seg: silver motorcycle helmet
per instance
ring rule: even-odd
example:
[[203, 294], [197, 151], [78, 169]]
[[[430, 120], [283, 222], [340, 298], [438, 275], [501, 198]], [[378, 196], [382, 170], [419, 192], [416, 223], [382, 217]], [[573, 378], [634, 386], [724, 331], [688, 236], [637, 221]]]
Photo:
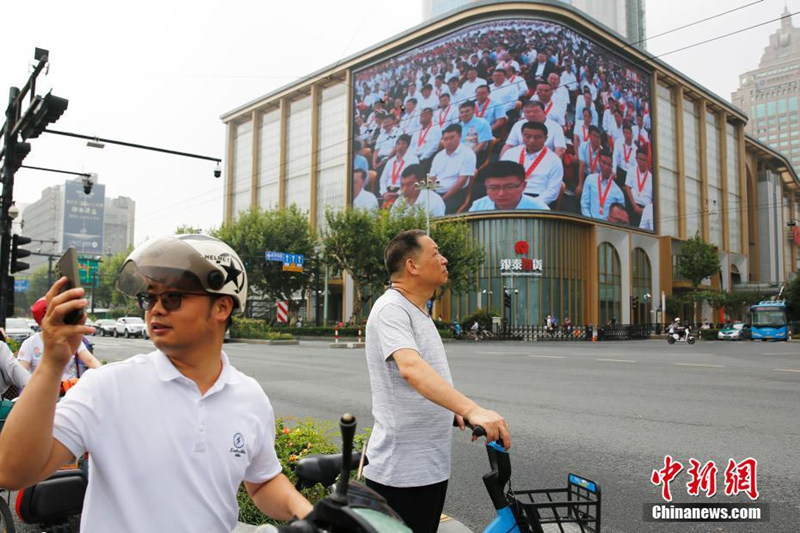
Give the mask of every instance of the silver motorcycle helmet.
[[247, 285], [247, 277], [243, 263], [234, 250], [221, 240], [206, 235], [184, 234], [156, 238], [146, 242], [135, 249], [129, 254], [120, 270], [116, 288], [123, 293], [134, 297], [143, 292], [154, 282], [160, 283], [172, 289], [188, 292], [201, 291], [208, 293], [231, 296], [234, 302], [234, 313], [243, 311], [246, 305]]

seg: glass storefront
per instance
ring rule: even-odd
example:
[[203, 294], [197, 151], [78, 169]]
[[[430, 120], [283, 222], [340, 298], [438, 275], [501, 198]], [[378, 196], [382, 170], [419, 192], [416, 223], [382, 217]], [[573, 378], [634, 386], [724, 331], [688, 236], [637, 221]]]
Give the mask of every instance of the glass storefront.
[[[484, 266], [479, 270], [475, 289], [464, 294], [454, 295], [451, 314], [462, 318], [474, 312], [479, 306], [501, 314], [509, 325], [542, 325], [548, 313], [554, 315], [560, 323], [568, 316], [573, 323], [582, 324], [585, 319], [584, 299], [588, 270], [587, 243], [592, 230], [591, 226], [549, 217], [520, 217], [514, 214], [513, 218], [499, 216], [469, 220], [473, 239], [485, 252]], [[504, 291], [509, 291], [511, 308], [505, 308], [503, 301]], [[525, 253], [516, 253], [526, 245], [529, 250]]]

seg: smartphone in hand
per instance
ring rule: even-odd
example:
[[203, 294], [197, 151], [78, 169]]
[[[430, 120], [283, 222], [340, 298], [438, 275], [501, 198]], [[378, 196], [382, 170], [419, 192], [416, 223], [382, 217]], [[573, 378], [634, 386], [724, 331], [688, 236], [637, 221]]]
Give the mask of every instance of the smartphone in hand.
[[[68, 283], [62, 287], [61, 292], [74, 288], [81, 287], [78, 263], [78, 257], [75, 247], [69, 247], [58, 261], [55, 267], [55, 274], [57, 279], [64, 277], [68, 278]], [[84, 314], [83, 310], [76, 310], [68, 313], [64, 318], [64, 323], [72, 325], [79, 323]]]

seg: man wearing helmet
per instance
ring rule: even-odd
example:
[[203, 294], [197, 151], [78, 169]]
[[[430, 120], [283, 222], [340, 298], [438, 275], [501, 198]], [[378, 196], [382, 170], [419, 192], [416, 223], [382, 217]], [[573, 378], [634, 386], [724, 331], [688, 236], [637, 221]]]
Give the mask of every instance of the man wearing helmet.
[[217, 239], [197, 234], [157, 238], [132, 251], [120, 270], [117, 289], [139, 300], [156, 351], [91, 371], [55, 406], [60, 371], [91, 327], [64, 324], [63, 318], [69, 311], [86, 307], [82, 288], [59, 293], [67, 279], [58, 280], [47, 294], [48, 308], [43, 323], [44, 357], [0, 435], [0, 487], [20, 488], [45, 479], [59, 467], [88, 450], [91, 472], [81, 522], [83, 531], [233, 531], [239, 514], [236, 493], [241, 482], [261, 510], [277, 519], [306, 516], [312, 507], [284, 476], [274, 450], [275, 424], [271, 404], [258, 383], [232, 367], [222, 349], [223, 337], [232, 313], [244, 309], [248, 284], [242, 262], [232, 249]]

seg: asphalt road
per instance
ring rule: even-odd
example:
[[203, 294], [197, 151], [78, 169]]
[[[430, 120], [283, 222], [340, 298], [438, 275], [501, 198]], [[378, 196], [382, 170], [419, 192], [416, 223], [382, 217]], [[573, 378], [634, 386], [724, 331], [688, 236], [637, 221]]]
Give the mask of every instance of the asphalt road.
[[[799, 531], [800, 503], [796, 495], [800, 482], [800, 347], [798, 343], [700, 342], [693, 346], [653, 340], [632, 342], [560, 343], [453, 342], [446, 345], [455, 386], [485, 407], [497, 410], [509, 420], [514, 440], [512, 485], [516, 490], [565, 486], [569, 470], [601, 484], [603, 532], [680, 532]], [[234, 365], [260, 382], [270, 398], [277, 416], [308, 416], [336, 421], [343, 412], [356, 414], [360, 427], [371, 426], [371, 402], [363, 349], [329, 349], [327, 342], [303, 342], [297, 346], [273, 346], [233, 343], [224, 346]], [[747, 495], [726, 496], [724, 471], [731, 457], [738, 462], [750, 457], [757, 459], [758, 503], [769, 505], [769, 522], [660, 523], [643, 521], [643, 505], [661, 503], [661, 489], [650, 482], [652, 472], [663, 467], [666, 454], [686, 466], [670, 485], [676, 502], [725, 504], [751, 502]], [[480, 479], [488, 466], [482, 446], [470, 443], [466, 435], [457, 434], [453, 444], [453, 470], [445, 511], [475, 531], [483, 531], [494, 513]], [[718, 468], [716, 497], [687, 495], [689, 458], [705, 463], [713, 460]], [[97, 338], [95, 354], [101, 359], [113, 360], [151, 349], [149, 341]]]

